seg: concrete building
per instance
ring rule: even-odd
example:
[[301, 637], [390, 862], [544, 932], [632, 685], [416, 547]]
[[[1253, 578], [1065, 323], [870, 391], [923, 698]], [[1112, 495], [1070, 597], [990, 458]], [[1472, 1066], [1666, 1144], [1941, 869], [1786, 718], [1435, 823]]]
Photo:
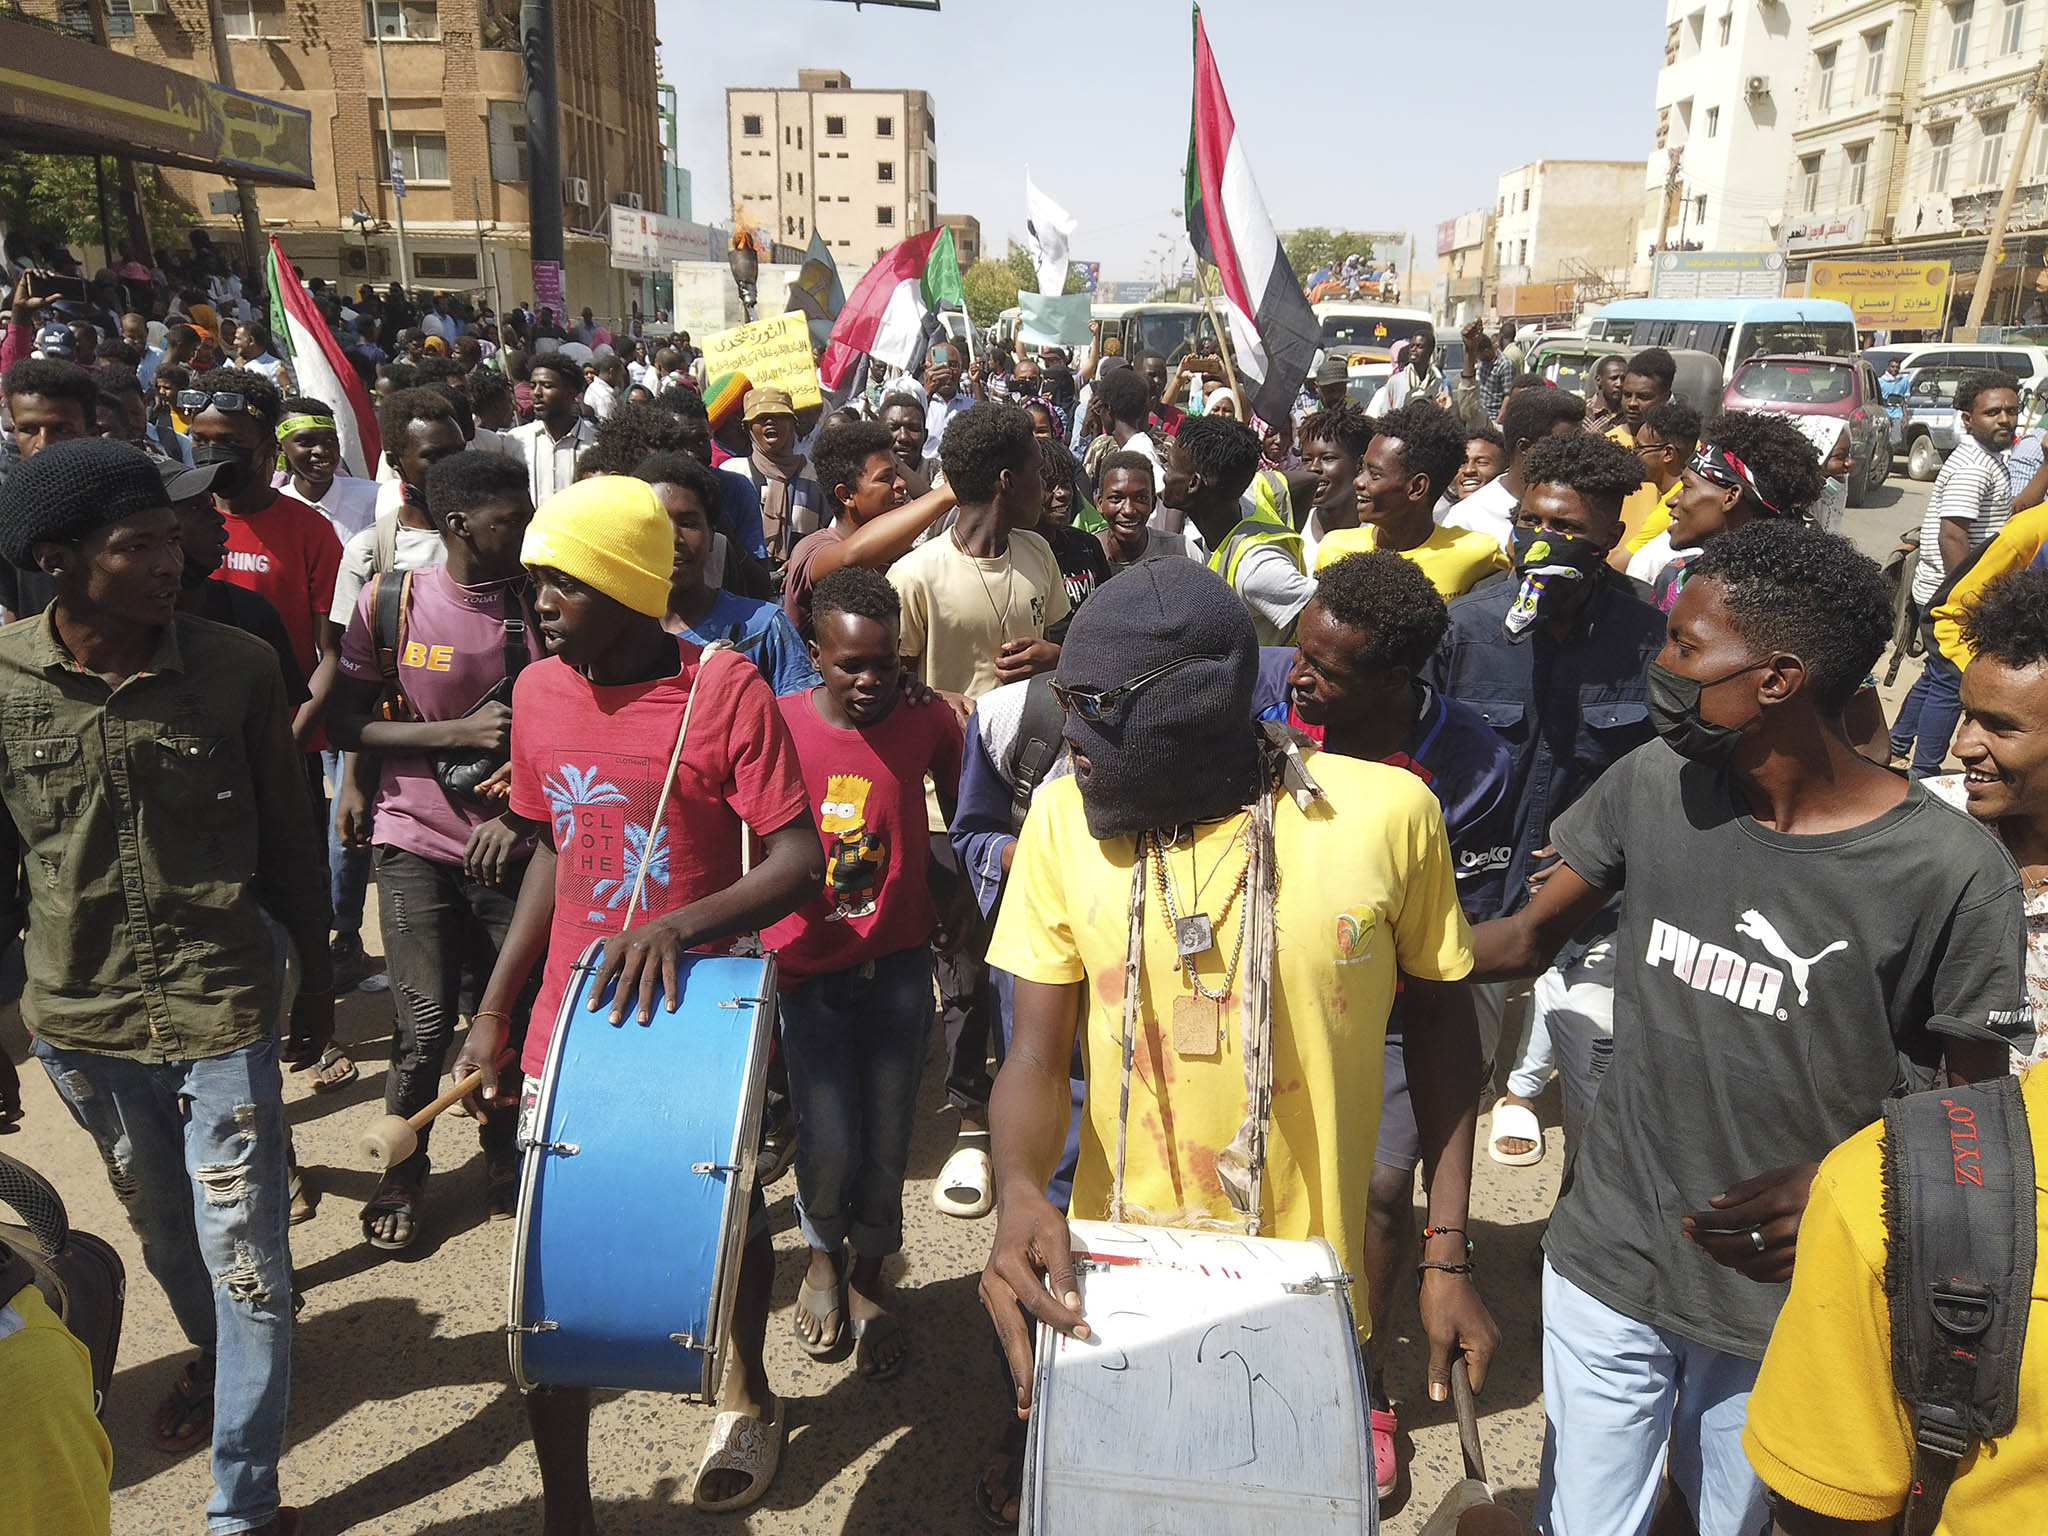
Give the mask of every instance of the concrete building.
[[[1984, 255], [1988, 229], [2017, 141], [2030, 87], [2048, 44], [2048, 4], [2041, 0], [1815, 0], [1785, 194], [1788, 279], [1802, 282], [1811, 259], [1948, 260], [1956, 267], [1951, 317], [1961, 319]], [[2044, 289], [2048, 289], [2048, 134], [2037, 117], [1997, 269], [1988, 317], [1992, 324], [2044, 319]]]
[[1644, 167], [1641, 161], [1536, 160], [1502, 174], [1492, 223], [1497, 289], [1553, 290], [1558, 285], [1575, 285], [1580, 302], [1598, 302], [1620, 291], [1633, 270]]
[[1489, 207], [1469, 211], [1437, 225], [1436, 244], [1438, 264], [1431, 290], [1431, 309], [1441, 324], [1455, 330], [1474, 318], [1482, 318], [1493, 304], [1496, 274], [1495, 208]]
[[936, 133], [930, 95], [920, 90], [854, 90], [848, 75], [836, 70], [799, 70], [797, 88], [728, 88], [727, 93], [729, 172], [736, 216], [782, 243], [803, 247], [815, 231], [827, 241], [842, 269], [865, 268], [890, 247], [938, 224]]
[[1778, 247], [1783, 167], [1788, 163], [1794, 114], [1807, 52], [1809, 11], [1825, 0], [1666, 0], [1667, 32], [1655, 97], [1656, 131], [1640, 185], [1642, 212], [1637, 255], [1645, 261], [1659, 244], [1714, 250], [1766, 250]]
[[[410, 287], [479, 293], [502, 307], [531, 297], [524, 88], [515, 0], [226, 0], [225, 26], [237, 87], [311, 112], [316, 185], [311, 191], [267, 190], [260, 195], [261, 220], [304, 274], [347, 285], [402, 280]], [[556, 26], [564, 183], [539, 192], [562, 200], [566, 230], [565, 295], [570, 305], [616, 316], [625, 310], [626, 279], [609, 268], [604, 234], [608, 202], [658, 207], [664, 195], [663, 157], [657, 131], [653, 0], [556, 0]], [[212, 76], [206, 0], [145, 0], [109, 14], [116, 49], [186, 72]], [[214, 177], [170, 169], [167, 179], [202, 214], [224, 183]], [[400, 272], [386, 128], [403, 177], [409, 271]], [[25, 10], [56, 21], [70, 8], [62, 0], [26, 0]], [[236, 243], [231, 212], [204, 219], [220, 244]], [[384, 121], [377, 31], [382, 31], [392, 120]]]
[[982, 230], [978, 217], [965, 214], [940, 215], [938, 222], [952, 228], [958, 263], [963, 272], [983, 258]]

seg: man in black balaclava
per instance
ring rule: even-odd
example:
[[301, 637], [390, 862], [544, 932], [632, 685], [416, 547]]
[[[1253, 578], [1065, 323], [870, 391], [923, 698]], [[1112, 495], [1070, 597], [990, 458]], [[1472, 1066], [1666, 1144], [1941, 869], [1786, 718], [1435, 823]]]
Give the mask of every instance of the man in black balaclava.
[[[1080, 1032], [1089, 1087], [1071, 1210], [1078, 1219], [1243, 1227], [1270, 1238], [1326, 1238], [1346, 1272], [1359, 1273], [1387, 1022], [1397, 975], [1424, 1023], [1410, 1026], [1406, 1055], [1431, 1199], [1420, 1307], [1431, 1342], [1431, 1396], [1445, 1398], [1452, 1350], [1463, 1347], [1479, 1384], [1498, 1335], [1472, 1284], [1464, 1235], [1480, 1056], [1463, 978], [1471, 960], [1441, 813], [1423, 782], [1398, 768], [1320, 753], [1293, 759], [1249, 721], [1258, 656], [1251, 618], [1223, 580], [1190, 561], [1146, 561], [1106, 584], [1074, 615], [1055, 683], [1076, 773], [1040, 786], [1016, 849], [988, 962], [1016, 976], [1013, 1042], [990, 1104], [1000, 1223], [981, 1287], [1025, 1407], [1033, 1380], [1028, 1314], [1084, 1338], [1066, 1223], [1042, 1192], [1061, 1155], [1072, 1100], [1066, 1070]], [[1266, 1041], [1273, 1087], [1264, 1125], [1247, 1113], [1245, 1042]], [[1000, 1509], [1010, 1495], [999, 1459], [984, 1473], [984, 1495]], [[1124, 914], [1135, 912], [1143, 937], [1135, 965]], [[1136, 1041], [1132, 1071], [1122, 1070], [1125, 1031]]]

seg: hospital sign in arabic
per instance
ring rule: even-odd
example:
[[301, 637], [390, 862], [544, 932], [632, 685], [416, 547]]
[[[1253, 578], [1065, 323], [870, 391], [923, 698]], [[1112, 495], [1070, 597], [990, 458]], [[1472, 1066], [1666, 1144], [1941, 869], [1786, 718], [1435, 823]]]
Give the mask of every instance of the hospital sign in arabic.
[[1809, 269], [1808, 296], [1849, 303], [1858, 326], [1879, 328], [1899, 326], [1921, 328], [1941, 325], [1950, 278], [1950, 264], [1945, 261], [1901, 262], [1814, 262]]

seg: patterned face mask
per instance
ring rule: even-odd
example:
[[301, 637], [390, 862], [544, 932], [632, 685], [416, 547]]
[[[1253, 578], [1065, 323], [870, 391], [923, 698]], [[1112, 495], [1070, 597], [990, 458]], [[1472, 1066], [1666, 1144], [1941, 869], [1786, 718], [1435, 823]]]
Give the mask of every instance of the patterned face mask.
[[1568, 602], [1579, 584], [1593, 579], [1606, 562], [1609, 551], [1583, 536], [1517, 526], [1513, 533], [1515, 565], [1521, 584], [1515, 600], [1504, 618], [1504, 630], [1511, 643], [1524, 642], [1538, 619], [1550, 615]]

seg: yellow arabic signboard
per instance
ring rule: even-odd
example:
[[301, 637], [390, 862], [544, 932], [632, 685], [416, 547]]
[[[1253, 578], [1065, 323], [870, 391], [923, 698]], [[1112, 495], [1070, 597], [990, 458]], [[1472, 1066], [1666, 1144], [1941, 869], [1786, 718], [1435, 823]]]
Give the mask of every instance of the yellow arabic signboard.
[[1897, 262], [1842, 262], [1816, 261], [1809, 266], [1808, 297], [1843, 301], [1851, 306], [1858, 326], [1920, 328], [1937, 327], [1943, 323], [1951, 267], [1947, 261]]
[[0, 15], [0, 140], [63, 153], [106, 152], [269, 184], [309, 188], [314, 185], [310, 113], [268, 99], [222, 88], [213, 82], [93, 45], [86, 41]]
[[823, 403], [806, 316], [795, 311], [746, 324], [706, 337], [703, 347], [708, 378], [734, 372], [743, 373], [751, 386], [787, 389], [797, 410]]

